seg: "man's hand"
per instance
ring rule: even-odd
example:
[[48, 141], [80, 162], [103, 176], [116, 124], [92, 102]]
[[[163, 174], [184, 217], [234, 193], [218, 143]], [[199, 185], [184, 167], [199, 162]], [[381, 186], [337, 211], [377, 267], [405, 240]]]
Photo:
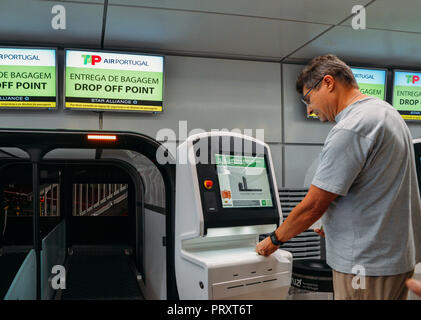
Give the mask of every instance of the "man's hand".
[[260, 242], [256, 245], [256, 251], [259, 255], [268, 256], [272, 254], [274, 252], [279, 248], [279, 246], [275, 246], [272, 242], [270, 238], [271, 237], [266, 237], [265, 239]]
[[[311, 185], [307, 194], [301, 202], [294, 208], [276, 231], [278, 240], [284, 243], [299, 234], [305, 231], [319, 219], [320, 219], [334, 199], [335, 199], [340, 195], [326, 191], [315, 186]], [[256, 252], [261, 255], [268, 256], [277, 250], [279, 246], [272, 245], [270, 238], [266, 238], [256, 245]]]
[[410, 279], [406, 281], [406, 283], [407, 287], [413, 292], [419, 296], [421, 296], [421, 281], [413, 279]]

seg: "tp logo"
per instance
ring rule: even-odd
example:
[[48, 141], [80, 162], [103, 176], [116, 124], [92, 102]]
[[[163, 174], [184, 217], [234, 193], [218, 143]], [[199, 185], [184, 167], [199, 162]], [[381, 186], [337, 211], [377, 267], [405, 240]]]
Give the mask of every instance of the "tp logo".
[[97, 55], [82, 55], [84, 62], [85, 65], [88, 64], [96, 65], [94, 64], [101, 62], [101, 57]]
[[420, 77], [416, 75], [406, 75], [407, 81], [407, 83], [411, 83], [414, 84], [420, 80]]

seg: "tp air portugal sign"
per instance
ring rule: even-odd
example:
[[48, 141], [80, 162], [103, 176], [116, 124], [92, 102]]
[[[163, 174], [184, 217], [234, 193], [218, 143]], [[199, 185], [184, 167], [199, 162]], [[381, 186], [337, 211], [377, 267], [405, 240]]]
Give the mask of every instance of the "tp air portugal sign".
[[12, 48], [0, 48], [0, 108], [5, 109], [53, 109], [57, 107], [56, 88], [56, 50], [52, 49]]
[[69, 109], [105, 111], [129, 111], [152, 112], [162, 112], [163, 94], [163, 57], [143, 55], [67, 50], [66, 55], [65, 86], [65, 107]]
[[418, 121], [421, 120], [421, 72], [401, 71], [394, 71], [393, 96], [393, 105], [398, 111], [405, 120], [414, 120]]

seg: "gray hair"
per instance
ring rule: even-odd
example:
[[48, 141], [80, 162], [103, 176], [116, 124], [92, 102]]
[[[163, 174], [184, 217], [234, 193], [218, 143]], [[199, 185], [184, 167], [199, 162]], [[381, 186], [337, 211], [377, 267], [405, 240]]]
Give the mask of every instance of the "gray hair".
[[302, 94], [304, 86], [307, 88], [311, 88], [320, 80], [326, 75], [330, 75], [336, 80], [342, 83], [351, 87], [358, 88], [358, 85], [350, 67], [336, 56], [332, 54], [328, 54], [313, 58], [307, 66], [303, 69], [298, 77], [296, 84], [296, 89], [299, 94]]

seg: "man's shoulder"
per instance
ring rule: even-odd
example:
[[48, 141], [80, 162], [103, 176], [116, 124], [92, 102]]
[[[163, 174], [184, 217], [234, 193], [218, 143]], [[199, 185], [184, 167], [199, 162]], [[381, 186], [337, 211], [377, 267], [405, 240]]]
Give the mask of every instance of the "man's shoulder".
[[348, 111], [334, 127], [335, 131], [340, 130], [348, 130], [363, 136], [372, 137], [385, 126], [388, 118], [399, 116], [396, 110], [387, 102], [377, 98], [371, 97], [369, 99], [365, 99], [359, 103], [349, 107]]

